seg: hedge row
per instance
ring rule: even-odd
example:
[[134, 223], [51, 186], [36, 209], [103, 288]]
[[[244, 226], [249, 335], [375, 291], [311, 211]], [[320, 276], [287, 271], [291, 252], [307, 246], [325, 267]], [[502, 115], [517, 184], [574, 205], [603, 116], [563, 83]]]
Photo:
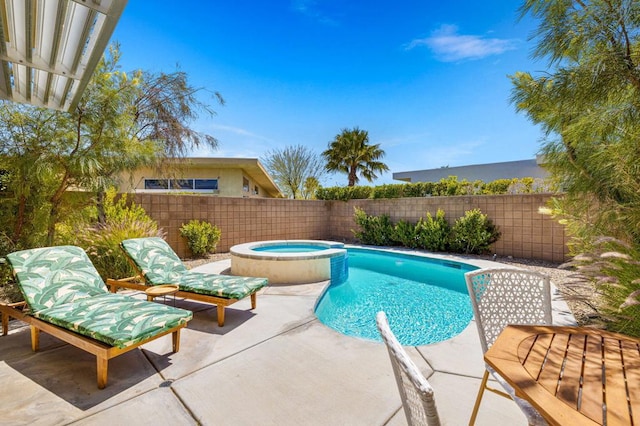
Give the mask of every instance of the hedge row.
[[525, 178], [501, 179], [486, 183], [478, 180], [471, 182], [464, 179], [459, 182], [456, 176], [451, 176], [436, 182], [422, 182], [402, 184], [389, 184], [374, 186], [332, 187], [321, 188], [316, 191], [316, 198], [320, 200], [339, 200], [346, 201], [352, 199], [370, 199], [442, 196], [473, 195], [518, 194], [556, 192], [556, 190], [552, 185], [542, 179], [536, 178]]
[[501, 234], [497, 226], [484, 214], [478, 209], [466, 211], [464, 216], [457, 219], [452, 227], [445, 218], [445, 212], [439, 208], [434, 218], [428, 211], [425, 219], [421, 217], [417, 223], [401, 220], [394, 224], [390, 219], [389, 215], [371, 216], [366, 214], [365, 210], [355, 207], [354, 218], [359, 230], [351, 230], [361, 244], [384, 246], [401, 246], [432, 251], [478, 254], [488, 252], [492, 244], [498, 240]]

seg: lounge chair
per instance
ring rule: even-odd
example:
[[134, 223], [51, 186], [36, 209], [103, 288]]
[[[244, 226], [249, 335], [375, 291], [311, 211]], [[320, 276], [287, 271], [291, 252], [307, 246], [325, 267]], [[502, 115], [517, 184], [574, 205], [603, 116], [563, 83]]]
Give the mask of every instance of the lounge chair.
[[412, 426], [416, 425], [439, 426], [440, 422], [433, 389], [428, 381], [422, 374], [401, 345], [391, 330], [385, 312], [378, 312], [376, 316], [377, 328], [387, 348], [408, 424]]
[[225, 307], [249, 296], [251, 297], [251, 309], [256, 309], [256, 292], [268, 284], [268, 280], [264, 278], [241, 277], [189, 271], [168, 244], [160, 237], [126, 239], [121, 243], [121, 247], [142, 279], [143, 283], [135, 282], [140, 277], [135, 277], [118, 280], [108, 279], [107, 283], [113, 293], [120, 287], [145, 291], [150, 286], [173, 284], [179, 285], [179, 290], [174, 296], [210, 303], [217, 305], [217, 322], [220, 327], [224, 326], [225, 316]]
[[190, 311], [110, 293], [83, 249], [75, 246], [60, 246], [19, 251], [7, 255], [18, 285], [24, 297], [28, 311], [24, 311], [21, 304], [0, 305], [4, 335], [7, 331], [8, 317], [20, 319], [30, 325], [32, 348], [36, 352], [39, 348], [39, 332], [43, 331], [96, 356], [98, 389], [104, 388], [107, 382], [108, 360], [136, 348], [145, 343], [171, 333], [173, 338], [173, 352], [179, 351], [180, 329], [186, 326], [193, 315]]

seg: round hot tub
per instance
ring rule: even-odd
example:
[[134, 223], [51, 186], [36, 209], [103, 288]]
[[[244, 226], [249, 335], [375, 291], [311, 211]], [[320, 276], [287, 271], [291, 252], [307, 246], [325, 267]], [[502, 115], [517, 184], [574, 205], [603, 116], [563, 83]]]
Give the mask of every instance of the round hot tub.
[[267, 277], [270, 284], [298, 284], [318, 282], [328, 280], [344, 280], [347, 272], [347, 252], [342, 243], [329, 241], [309, 240], [272, 240], [235, 245], [230, 249], [231, 257], [231, 274], [241, 276]]

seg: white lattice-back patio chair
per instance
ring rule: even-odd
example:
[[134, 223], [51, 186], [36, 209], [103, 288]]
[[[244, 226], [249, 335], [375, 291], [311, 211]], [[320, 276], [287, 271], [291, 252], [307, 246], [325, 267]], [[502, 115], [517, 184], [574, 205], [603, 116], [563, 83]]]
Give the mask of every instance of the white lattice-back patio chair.
[[[552, 324], [551, 294], [550, 289], [550, 278], [539, 272], [510, 268], [492, 268], [472, 271], [464, 274], [473, 309], [483, 354], [490, 348], [505, 326], [511, 324], [534, 325]], [[485, 390], [513, 399], [525, 415], [530, 425], [543, 425], [547, 424], [537, 411], [526, 401], [515, 396], [513, 388], [489, 366], [485, 365], [485, 370], [469, 424], [474, 424]], [[486, 385], [490, 374], [504, 387], [506, 393]]]
[[378, 330], [387, 348], [400, 394], [405, 414], [409, 425], [418, 425], [439, 426], [440, 422], [435, 402], [433, 389], [427, 380], [422, 374], [401, 345], [391, 330], [385, 312], [378, 312], [376, 318]]

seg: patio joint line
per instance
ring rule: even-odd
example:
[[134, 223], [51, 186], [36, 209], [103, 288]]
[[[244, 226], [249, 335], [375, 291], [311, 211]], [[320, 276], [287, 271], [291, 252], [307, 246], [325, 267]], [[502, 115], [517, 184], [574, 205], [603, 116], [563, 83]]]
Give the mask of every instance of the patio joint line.
[[[292, 328], [277, 334], [275, 334], [266, 339], [260, 341], [239, 351], [232, 353], [209, 364], [200, 367], [186, 374], [179, 378], [174, 379], [173, 383], [177, 382], [189, 377], [198, 372], [204, 369], [217, 364], [228, 359], [238, 355], [246, 351], [254, 348], [265, 343], [274, 338], [281, 336], [299, 328], [307, 325], [312, 322], [317, 321], [317, 318], [311, 318], [311, 319]], [[163, 378], [165, 377], [161, 375]]]

